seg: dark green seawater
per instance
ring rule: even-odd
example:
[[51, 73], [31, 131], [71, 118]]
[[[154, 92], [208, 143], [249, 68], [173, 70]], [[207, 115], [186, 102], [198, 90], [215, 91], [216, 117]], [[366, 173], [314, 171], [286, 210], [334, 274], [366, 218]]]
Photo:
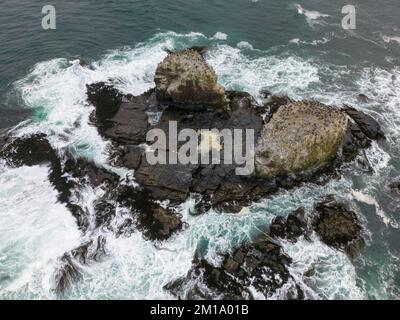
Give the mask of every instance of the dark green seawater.
[[[21, 123], [14, 134], [46, 133], [56, 149], [91, 158], [102, 165], [108, 165], [105, 152], [107, 144], [88, 123], [89, 109], [85, 99], [85, 84], [97, 81], [110, 81], [124, 92], [139, 94], [152, 87], [155, 67], [166, 56], [165, 49], [177, 49], [195, 45], [207, 45], [210, 49], [206, 58], [217, 71], [221, 83], [230, 89], [246, 90], [259, 99], [258, 92], [265, 88], [277, 94], [286, 94], [294, 98], [311, 98], [335, 105], [350, 104], [374, 116], [382, 125], [387, 137], [387, 142], [372, 147], [366, 154], [375, 171], [372, 175], [350, 170], [339, 180], [324, 186], [306, 185], [294, 191], [282, 193], [250, 208], [251, 214], [240, 216], [210, 214], [205, 217], [192, 218], [183, 207], [182, 213], [190, 228], [162, 245], [166, 250], [157, 250], [152, 243], [144, 240], [139, 232], [126, 239], [116, 238], [106, 233], [109, 256], [100, 263], [84, 267], [83, 280], [73, 286], [65, 298], [130, 298], [172, 298], [163, 288], [166, 283], [184, 275], [190, 267], [192, 256], [197, 247], [201, 247], [207, 259], [217, 263], [216, 252], [228, 250], [254, 236], [277, 215], [284, 215], [302, 205], [311, 213], [314, 201], [330, 193], [351, 203], [352, 208], [359, 214], [365, 228], [366, 247], [361, 256], [352, 262], [343, 254], [325, 246], [315, 238], [313, 242], [301, 241], [297, 244], [283, 243], [284, 248], [294, 260], [292, 274], [301, 283], [309, 298], [330, 299], [394, 299], [400, 297], [400, 197], [389, 193], [388, 184], [399, 175], [400, 165], [400, 25], [398, 0], [355, 0], [357, 22], [355, 30], [344, 30], [341, 25], [343, 7], [348, 1], [196, 0], [132, 0], [106, 1], [72, 0], [68, 1], [2, 0], [0, 6], [0, 132]], [[0, 173], [0, 298], [56, 298], [52, 285], [52, 277], [60, 256], [84, 241], [68, 211], [56, 201], [56, 194], [48, 182], [46, 167], [13, 169], [1, 165]], [[41, 26], [41, 9], [44, 4], [54, 4], [57, 15], [57, 30], [43, 30]], [[83, 190], [81, 202], [90, 208], [98, 195], [96, 190]], [[312, 279], [304, 280], [301, 275], [314, 264], [317, 272]], [[370, 97], [369, 103], [362, 103], [356, 97], [361, 93]], [[89, 65], [80, 67], [77, 58], [84, 60]]]

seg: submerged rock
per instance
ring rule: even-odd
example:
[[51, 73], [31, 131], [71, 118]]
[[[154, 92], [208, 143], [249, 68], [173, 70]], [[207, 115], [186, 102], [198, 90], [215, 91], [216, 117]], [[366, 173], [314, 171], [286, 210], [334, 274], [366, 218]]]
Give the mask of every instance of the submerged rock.
[[89, 264], [90, 262], [97, 261], [106, 254], [105, 246], [106, 240], [103, 236], [98, 236], [96, 241], [92, 240], [85, 243], [65, 254], [58, 260], [59, 264], [53, 275], [53, 288], [57, 295], [62, 296], [74, 283], [79, 281], [83, 278], [81, 266]]
[[208, 106], [225, 108], [228, 104], [225, 94], [225, 90], [217, 81], [217, 76], [215, 72], [207, 63], [202, 54], [197, 51], [199, 50], [188, 49], [176, 52], [170, 54], [158, 65], [155, 76], [157, 98], [159, 102], [169, 105], [173, 105], [177, 107], [196, 110], [203, 109]]
[[312, 101], [305, 101], [288, 104], [280, 107], [274, 114], [271, 119], [264, 127], [255, 151], [256, 155], [255, 161], [256, 171], [259, 176], [266, 177], [273, 177], [302, 172], [308, 170], [314, 170], [328, 163], [338, 155], [347, 127], [347, 116], [342, 112], [334, 108], [326, 106], [320, 103]]
[[367, 95], [363, 94], [359, 94], [357, 97], [358, 101], [363, 103], [367, 103], [371, 101], [369, 97]]
[[314, 229], [324, 243], [332, 247], [345, 251], [352, 258], [356, 257], [360, 252], [364, 245], [364, 241], [361, 235], [362, 228], [356, 214], [352, 211], [350, 211], [347, 204], [340, 202], [336, 202], [332, 196], [329, 196], [322, 202], [316, 204], [315, 209], [317, 215], [313, 223]]
[[396, 179], [390, 183], [388, 187], [389, 187], [390, 191], [398, 194], [400, 193], [400, 178], [398, 178]]
[[71, 156], [64, 162], [63, 175], [69, 175], [77, 181], [79, 181], [79, 185], [81, 186], [87, 183], [94, 187], [98, 187], [102, 185], [109, 185], [114, 188], [118, 183], [120, 179], [118, 175], [98, 166], [91, 161], [82, 158], [76, 159]]

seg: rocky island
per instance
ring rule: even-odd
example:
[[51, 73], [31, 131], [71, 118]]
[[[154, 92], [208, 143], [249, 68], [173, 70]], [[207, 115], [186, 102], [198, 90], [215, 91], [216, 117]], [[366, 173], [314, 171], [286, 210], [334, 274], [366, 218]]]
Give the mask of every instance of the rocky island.
[[[156, 242], [163, 241], [186, 227], [174, 208], [192, 196], [197, 200], [192, 215], [206, 214], [210, 209], [223, 213], [237, 213], [254, 202], [267, 197], [283, 189], [291, 189], [307, 182], [321, 184], [341, 175], [342, 164], [356, 161], [369, 165], [362, 151], [370, 146], [372, 141], [383, 139], [384, 135], [378, 123], [371, 117], [349, 106], [338, 107], [325, 105], [317, 101], [298, 101], [264, 92], [265, 102], [260, 104], [247, 92], [229, 91], [219, 84], [216, 73], [205, 59], [206, 48], [195, 47], [171, 53], [159, 65], [155, 74], [155, 88], [139, 96], [125, 95], [106, 82], [94, 83], [87, 86], [88, 107], [95, 106], [90, 120], [103, 138], [112, 141], [109, 159], [112, 166], [125, 168], [134, 172], [135, 186], [116, 174], [85, 159], [76, 159], [71, 153], [57, 154], [43, 134], [26, 137], [4, 136], [0, 142], [0, 156], [11, 166], [30, 166], [47, 163], [50, 167], [49, 179], [59, 194], [59, 201], [65, 204], [75, 218], [81, 231], [92, 239], [60, 258], [63, 264], [56, 276], [56, 290], [61, 294], [72, 282], [80, 279], [79, 264], [95, 261], [106, 254], [104, 239], [88, 228], [92, 215], [75, 201], [78, 190], [84, 185], [101, 186], [104, 190], [103, 196], [95, 204], [95, 226], [125, 236], [139, 228], [145, 238]], [[193, 266], [186, 276], [164, 287], [180, 299], [254, 299], [251, 288], [255, 288], [268, 297], [285, 285], [290, 287], [285, 298], [300, 299], [305, 296], [288, 270], [292, 260], [284, 253], [279, 243], [280, 239], [294, 241], [315, 232], [325, 244], [347, 253], [352, 260], [363, 248], [362, 222], [346, 203], [338, 202], [330, 194], [316, 202], [314, 212], [308, 217], [301, 207], [286, 218], [278, 217], [267, 230], [251, 243], [246, 243], [231, 252], [221, 252], [222, 264], [216, 267], [197, 254], [194, 258]], [[166, 133], [168, 139], [168, 125], [176, 121], [178, 130], [191, 129], [197, 132], [204, 129], [254, 130], [254, 172], [249, 175], [236, 175], [238, 163], [224, 163], [226, 145], [217, 139], [218, 148], [222, 157], [220, 163], [207, 164], [199, 163], [149, 164], [146, 155], [150, 147], [146, 137], [150, 130], [157, 129]], [[124, 222], [115, 224], [116, 206], [122, 206], [127, 209]]]

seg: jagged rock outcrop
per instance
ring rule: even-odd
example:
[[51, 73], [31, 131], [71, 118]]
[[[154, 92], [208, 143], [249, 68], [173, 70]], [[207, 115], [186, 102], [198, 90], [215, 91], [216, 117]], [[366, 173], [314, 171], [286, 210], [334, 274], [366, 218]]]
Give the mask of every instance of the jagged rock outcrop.
[[370, 139], [375, 140], [379, 139], [384, 138], [384, 134], [378, 122], [370, 116], [354, 108], [349, 106], [344, 106], [344, 110], [354, 121], [365, 136]]
[[333, 196], [329, 196], [323, 201], [315, 205], [316, 217], [313, 223], [314, 230], [319, 236], [323, 242], [332, 247], [344, 251], [352, 258], [356, 257], [360, 252], [364, 245], [364, 241], [361, 234], [362, 230], [362, 227], [356, 214], [352, 211], [351, 211], [346, 203], [336, 201]]
[[155, 91], [151, 90], [139, 96], [124, 95], [110, 85], [101, 82], [93, 84], [87, 86], [88, 101], [96, 107], [94, 114], [91, 118], [93, 122], [97, 125], [100, 134], [106, 138], [121, 144], [139, 144], [145, 142], [145, 138], [149, 125], [149, 121], [147, 112], [156, 104], [155, 99]]
[[314, 101], [305, 101], [301, 102], [290, 103], [280, 107], [273, 115], [271, 119], [264, 127], [257, 145], [255, 163], [257, 175], [265, 177], [272, 177], [288, 175], [310, 170], [314, 170], [330, 162], [338, 153], [342, 144], [347, 127], [348, 120], [345, 114], [341, 111]]
[[223, 264], [219, 267], [215, 267], [203, 259], [195, 258], [192, 269], [188, 273], [186, 277], [178, 279], [165, 286], [165, 289], [169, 291], [180, 299], [190, 299], [194, 300], [211, 299], [216, 299], [220, 300], [231, 299], [235, 300], [242, 299], [254, 299], [254, 291], [267, 297], [272, 297], [281, 287], [286, 286], [285, 295], [285, 299], [304, 299], [304, 293], [294, 280], [290, 274], [288, 268], [292, 262], [291, 258], [284, 254], [279, 244], [265, 234], [258, 237], [253, 243], [243, 245], [237, 248], [231, 253], [223, 254]]
[[228, 102], [225, 96], [225, 90], [217, 81], [217, 76], [213, 68], [209, 66], [204, 58], [197, 50], [191, 49], [187, 49], [169, 54], [158, 66], [155, 76], [156, 90], [158, 101], [165, 104], [187, 109], [198, 110], [208, 107], [227, 108]]
[[95, 114], [97, 122], [103, 125], [117, 113], [122, 102], [123, 95], [114, 87], [103, 82], [99, 82], [87, 86], [87, 91], [88, 101], [92, 104], [96, 106]]
[[168, 239], [171, 235], [180, 230], [184, 227], [181, 217], [169, 208], [164, 207], [151, 199], [148, 190], [138, 190], [128, 186], [122, 185], [113, 190], [110, 195], [110, 199], [117, 202], [119, 205], [128, 209], [130, 213], [126, 217], [125, 221], [117, 225], [114, 231], [118, 234], [128, 234], [134, 231], [136, 228], [141, 230], [145, 238], [151, 240], [160, 240], [160, 241]]
[[272, 222], [270, 226], [269, 232], [270, 236], [277, 239], [278, 238], [288, 239], [289, 241], [296, 242], [300, 236], [307, 236], [308, 227], [307, 222], [305, 216], [305, 212], [304, 208], [299, 208], [293, 212], [289, 214], [287, 218], [280, 216], [276, 217]]

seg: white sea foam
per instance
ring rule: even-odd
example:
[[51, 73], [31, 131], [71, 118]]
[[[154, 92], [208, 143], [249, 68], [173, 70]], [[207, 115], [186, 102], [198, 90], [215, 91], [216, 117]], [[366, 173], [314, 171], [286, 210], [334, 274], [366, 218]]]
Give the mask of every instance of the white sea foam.
[[382, 39], [387, 43], [393, 43], [400, 44], [400, 37], [398, 36], [382, 36]]
[[[364, 289], [357, 284], [357, 276], [353, 265], [345, 254], [339, 251], [333, 249], [320, 242], [317, 236], [313, 235], [310, 242], [302, 238], [294, 244], [286, 241], [281, 241], [285, 251], [294, 261], [290, 268], [291, 274], [298, 284], [299, 282], [302, 288], [305, 293], [307, 298], [312, 299], [365, 299]], [[313, 269], [314, 274], [308, 277], [304, 274]]]
[[370, 163], [375, 171], [378, 173], [382, 170], [386, 169], [388, 168], [388, 164], [390, 160], [390, 155], [386, 152], [375, 142], [373, 142], [371, 147], [366, 150], [366, 154]]
[[303, 44], [306, 45], [318, 46], [320, 44], [324, 44], [330, 41], [330, 39], [324, 37], [321, 39], [315, 40], [309, 41], [311, 42], [300, 40], [299, 38], [295, 38], [290, 40], [289, 43], [291, 43], [299, 45]]
[[313, 27], [318, 24], [323, 24], [323, 22], [322, 18], [330, 17], [330, 15], [321, 13], [317, 11], [308, 10], [304, 8], [299, 4], [295, 4], [295, 8], [297, 9], [298, 14], [303, 15], [304, 15], [308, 24], [312, 27]]
[[400, 150], [397, 137], [400, 135], [400, 116], [398, 111], [398, 107], [400, 104], [400, 93], [398, 89], [400, 86], [400, 68], [396, 67], [391, 70], [386, 70], [375, 67], [371, 67], [363, 70], [359, 80], [357, 82], [360, 92], [367, 92], [373, 101], [370, 105], [365, 106], [371, 114], [379, 120], [379, 122], [384, 124], [385, 134], [393, 147], [395, 152], [398, 154]]
[[227, 40], [228, 37], [227, 34], [221, 32], [217, 32], [212, 38], [212, 39], [219, 40]]
[[50, 280], [59, 257], [80, 244], [80, 234], [76, 227], [76, 223], [70, 212], [61, 204], [57, 203], [57, 193], [47, 180], [48, 168], [40, 165], [35, 167], [23, 167], [15, 169], [5, 169], [0, 172], [0, 182], [1, 186], [0, 195], [0, 259], [1, 266], [0, 281], [0, 295], [1, 299], [26, 298], [54, 298], [50, 285]]
[[238, 48], [241, 49], [245, 49], [252, 50], [254, 49], [252, 45], [249, 43], [245, 41], [240, 41], [237, 45]]
[[376, 211], [377, 215], [381, 218], [384, 224], [388, 226], [390, 225], [394, 228], [398, 229], [399, 227], [398, 223], [393, 219], [392, 219], [386, 215], [386, 214], [381, 208], [379, 204], [375, 198], [369, 195], [357, 190], [351, 190], [351, 198], [364, 203], [375, 206]]
[[227, 88], [231, 90], [243, 90], [247, 91], [255, 97], [259, 97], [259, 93], [262, 88], [268, 88], [277, 94], [288, 94], [294, 97], [298, 96], [298, 92], [305, 89], [311, 84], [319, 81], [318, 68], [311, 62], [294, 56], [286, 57], [269, 56], [250, 59], [238, 48], [233, 48], [227, 45], [219, 45], [207, 54], [207, 60], [215, 69], [219, 77], [219, 81]]

